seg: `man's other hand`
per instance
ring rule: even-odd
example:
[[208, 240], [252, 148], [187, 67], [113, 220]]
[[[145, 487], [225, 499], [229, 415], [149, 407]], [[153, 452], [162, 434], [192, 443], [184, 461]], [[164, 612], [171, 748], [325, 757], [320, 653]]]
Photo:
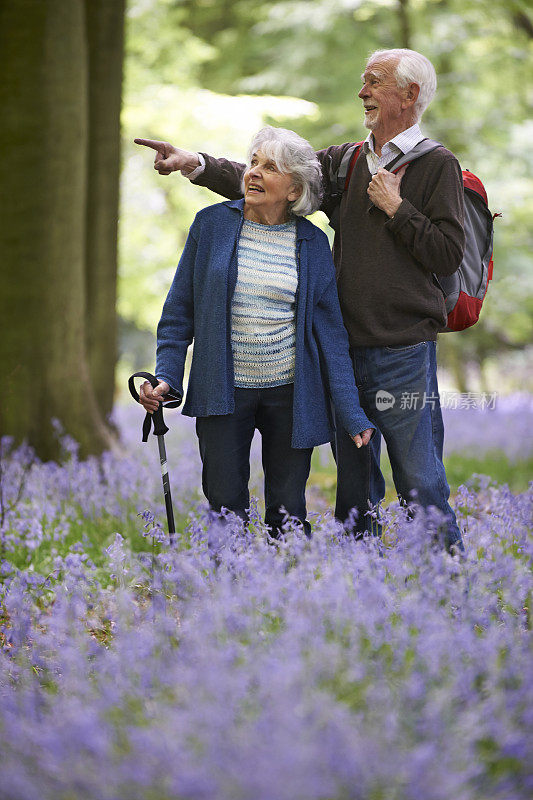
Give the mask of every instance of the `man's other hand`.
[[394, 174], [382, 168], [374, 175], [368, 187], [367, 192], [373, 204], [385, 212], [390, 218], [393, 217], [401, 204], [400, 187], [402, 179], [408, 165], [404, 165], [396, 174]]
[[160, 175], [168, 175], [175, 171], [182, 171], [186, 174], [191, 172], [199, 166], [198, 154], [178, 148], [167, 142], [149, 139], [135, 138], [134, 143], [148, 147], [156, 151], [154, 162], [154, 168], [158, 171]]

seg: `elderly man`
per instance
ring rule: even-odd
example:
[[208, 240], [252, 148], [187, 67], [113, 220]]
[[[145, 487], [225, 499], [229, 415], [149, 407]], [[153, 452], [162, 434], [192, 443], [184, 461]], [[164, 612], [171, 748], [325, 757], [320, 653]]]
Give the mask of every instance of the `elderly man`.
[[[424, 56], [408, 49], [374, 51], [367, 62], [359, 94], [364, 106], [364, 125], [370, 130], [341, 199], [340, 218], [334, 249], [340, 303], [349, 338], [361, 406], [385, 438], [397, 493], [403, 502], [437, 507], [445, 516], [445, 546], [453, 553], [464, 549], [456, 518], [448, 502], [449, 491], [442, 459], [443, 425], [437, 386], [436, 339], [446, 322], [444, 298], [434, 276], [452, 274], [461, 264], [464, 245], [462, 176], [458, 161], [444, 146], [432, 150], [395, 175], [385, 168], [401, 154], [408, 152], [424, 138], [417, 123], [436, 92], [436, 70]], [[335, 515], [357, 534], [376, 530], [376, 509], [384, 496], [385, 484], [380, 468], [380, 437], [375, 435], [369, 447], [357, 451], [347, 433], [338, 426], [336, 444], [338, 479]], [[233, 199], [241, 195], [242, 164], [184, 151], [165, 143], [139, 139], [135, 142], [156, 148], [155, 167], [162, 175], [179, 170], [195, 182]], [[325, 202], [335, 189], [329, 183], [350, 143], [330, 147], [317, 153], [323, 169]]]

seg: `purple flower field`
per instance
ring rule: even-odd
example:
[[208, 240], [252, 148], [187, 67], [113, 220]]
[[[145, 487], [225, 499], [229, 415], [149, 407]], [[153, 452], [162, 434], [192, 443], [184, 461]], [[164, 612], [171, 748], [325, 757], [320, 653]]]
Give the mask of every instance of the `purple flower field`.
[[533, 456], [533, 395], [525, 394], [498, 397], [494, 409], [464, 409], [443, 408], [443, 416], [445, 427], [445, 455], [458, 452], [482, 454], [492, 450], [498, 450], [505, 454], [510, 461], [525, 460]]
[[[140, 444], [141, 411], [133, 406], [116, 415], [124, 436], [123, 451], [80, 462], [74, 443], [64, 440], [65, 455], [61, 465], [38, 463], [27, 448], [14, 449], [3, 440], [0, 467], [0, 800], [525, 800], [533, 795], [533, 667], [530, 617], [533, 491], [517, 494], [486, 479], [460, 489], [453, 500], [468, 552], [464, 562], [450, 558], [439, 545], [441, 519], [431, 512], [408, 523], [397, 505], [388, 506], [385, 541], [355, 542], [341, 533], [330, 512], [312, 514], [313, 536], [310, 542], [289, 520], [283, 541], [270, 541], [255, 505], [248, 528], [230, 515], [223, 521], [210, 515], [199, 493], [200, 475], [193, 421], [168, 413], [170, 474], [179, 535], [175, 549], [167, 544], [156, 441]], [[510, 460], [532, 457], [533, 408], [528, 397], [510, 399], [493, 411], [447, 411], [447, 442], [455, 452], [502, 449]], [[260, 469], [255, 455], [252, 482], [257, 488]]]

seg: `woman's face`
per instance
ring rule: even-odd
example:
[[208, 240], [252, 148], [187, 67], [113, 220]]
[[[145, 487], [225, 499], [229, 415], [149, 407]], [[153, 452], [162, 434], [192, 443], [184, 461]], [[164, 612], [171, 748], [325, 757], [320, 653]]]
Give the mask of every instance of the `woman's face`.
[[262, 218], [266, 217], [270, 225], [285, 221], [287, 217], [288, 203], [295, 201], [302, 191], [294, 185], [292, 175], [280, 172], [275, 163], [258, 149], [252, 156], [250, 167], [244, 173], [245, 203], [248, 210]]

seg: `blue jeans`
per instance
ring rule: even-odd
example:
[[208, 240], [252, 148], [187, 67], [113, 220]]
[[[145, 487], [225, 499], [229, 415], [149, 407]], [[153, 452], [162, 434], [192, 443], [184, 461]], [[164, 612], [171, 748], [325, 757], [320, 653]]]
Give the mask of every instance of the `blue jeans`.
[[312, 449], [296, 449], [291, 446], [293, 407], [293, 383], [283, 386], [257, 389], [235, 388], [235, 411], [231, 414], [196, 418], [196, 426], [202, 463], [202, 483], [204, 493], [211, 507], [218, 512], [223, 506], [247, 521], [250, 502], [248, 485], [250, 474], [250, 449], [255, 429], [260, 431], [262, 439], [262, 461], [264, 473], [265, 508], [265, 523], [271, 527], [273, 536], [278, 536], [285, 515], [279, 509], [284, 507], [288, 514], [300, 520], [307, 535], [310, 535], [310, 525], [306, 518], [305, 489], [310, 470]]
[[435, 506], [445, 514], [448, 520], [445, 537], [448, 550], [453, 545], [463, 550], [461, 536], [454, 513], [448, 502], [450, 492], [443, 463], [443, 447], [444, 431], [437, 383], [436, 342], [423, 342], [413, 345], [398, 347], [359, 347], [351, 349], [361, 406], [378, 430], [367, 447], [357, 450], [345, 430], [337, 426], [335, 447], [338, 471], [336, 517], [344, 523], [354, 507], [357, 512], [357, 520], [351, 526], [356, 533], [379, 533], [379, 523], [368, 512], [370, 507], [376, 507], [385, 496], [385, 483], [380, 468], [381, 433], [386, 441], [395, 487], [401, 502], [410, 503], [413, 499], [423, 507]]

